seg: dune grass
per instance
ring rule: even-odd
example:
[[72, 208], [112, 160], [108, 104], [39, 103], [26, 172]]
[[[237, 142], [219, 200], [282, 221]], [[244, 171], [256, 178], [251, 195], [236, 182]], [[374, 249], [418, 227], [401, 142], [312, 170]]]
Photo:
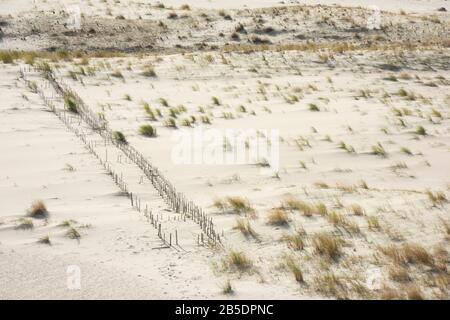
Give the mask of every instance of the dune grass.
[[41, 200], [37, 200], [33, 202], [32, 203], [30, 207], [27, 211], [27, 216], [34, 218], [46, 218], [48, 215], [48, 211], [43, 201]]

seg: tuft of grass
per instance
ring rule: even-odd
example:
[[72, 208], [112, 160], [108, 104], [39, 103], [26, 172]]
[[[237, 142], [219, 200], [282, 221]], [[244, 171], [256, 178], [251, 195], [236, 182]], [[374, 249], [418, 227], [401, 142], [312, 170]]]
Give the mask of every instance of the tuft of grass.
[[37, 200], [33, 202], [30, 207], [27, 211], [27, 216], [34, 218], [46, 218], [48, 215], [48, 211], [43, 201], [41, 200]]
[[174, 118], [169, 118], [163, 122], [164, 126], [171, 128], [177, 128], [176, 122]]
[[215, 199], [212, 205], [223, 212], [228, 210], [232, 213], [237, 214], [243, 214], [241, 213], [250, 214], [254, 214], [255, 211], [249, 200], [238, 196], [229, 196], [231, 197], [226, 197], [222, 199]]
[[325, 272], [327, 273], [322, 273], [314, 277], [314, 285], [317, 289], [320, 292], [328, 296], [337, 296], [344, 286], [341, 277], [339, 277], [332, 272]]
[[383, 146], [379, 143], [376, 145], [372, 146], [372, 154], [377, 155], [383, 157], [387, 157], [387, 153]]
[[71, 227], [67, 230], [66, 235], [67, 237], [71, 239], [80, 239], [81, 237], [80, 233], [73, 227]]
[[117, 78], [123, 79], [124, 78], [122, 74], [119, 70], [115, 70], [115, 71], [111, 73], [111, 76]]
[[319, 112], [320, 110], [318, 106], [316, 104], [310, 103], [308, 106], [309, 110], [315, 112]]
[[248, 200], [238, 196], [234, 196], [236, 197], [227, 197], [226, 200], [228, 205], [233, 211], [234, 212], [239, 214], [244, 213], [249, 213], [254, 212], [254, 209]]
[[77, 104], [73, 96], [69, 94], [65, 94], [64, 97], [64, 104], [66, 108], [69, 112], [76, 113], [78, 113], [78, 109]]
[[213, 104], [217, 106], [221, 105], [221, 104], [220, 100], [216, 97], [212, 97], [211, 99], [212, 99]]
[[234, 290], [230, 281], [231, 280], [227, 280], [222, 286], [222, 293], [228, 295], [233, 294], [234, 292]]
[[150, 120], [155, 121], [156, 119], [155, 115], [153, 111], [148, 103], [144, 103], [143, 107], [145, 112], [150, 119]]
[[343, 240], [329, 233], [323, 232], [314, 235], [312, 239], [312, 244], [315, 250], [315, 252], [332, 260], [337, 260], [342, 254], [341, 248], [343, 244]]
[[39, 238], [37, 242], [43, 244], [51, 245], [51, 242], [49, 236], [47, 235], [48, 236], [44, 236], [40, 238]]
[[256, 239], [257, 239], [257, 234], [252, 227], [249, 220], [248, 219], [244, 219], [238, 218], [237, 217], [235, 227], [233, 228], [238, 230], [246, 237], [252, 237]]
[[381, 230], [381, 225], [380, 227], [379, 219], [375, 216], [367, 216], [366, 218], [369, 230]]
[[426, 129], [422, 126], [420, 126], [416, 128], [415, 132], [416, 134], [424, 136], [427, 135]]
[[141, 73], [143, 76], [153, 78], [157, 76], [153, 66], [151, 65], [146, 65], [143, 69], [142, 73]]
[[296, 231], [296, 233], [288, 235], [283, 235], [282, 240], [286, 242], [288, 247], [293, 250], [298, 251], [303, 250], [305, 246], [304, 239], [304, 234], [301, 232]]
[[31, 219], [21, 219], [19, 224], [16, 227], [15, 225], [15, 229], [22, 230], [29, 230], [34, 228], [34, 225]]
[[156, 135], [156, 130], [153, 126], [149, 125], [142, 125], [141, 127], [140, 125], [139, 132], [140, 134], [147, 137], [155, 137]]
[[407, 298], [410, 300], [424, 300], [425, 298], [420, 288], [416, 285], [409, 285], [406, 291]]
[[395, 263], [400, 265], [411, 264], [421, 264], [431, 266], [434, 264], [433, 257], [425, 248], [419, 245], [406, 243], [401, 246], [397, 246], [393, 245], [384, 247], [379, 247], [378, 250], [387, 257], [391, 259]]
[[14, 57], [12, 53], [8, 51], [0, 51], [0, 61], [1, 61], [5, 64], [12, 64], [14, 61]]
[[251, 269], [253, 265], [253, 263], [250, 258], [248, 258], [246, 254], [244, 252], [231, 250], [227, 256], [225, 260], [225, 261], [229, 268], [237, 270], [242, 272], [243, 271], [247, 271]]
[[285, 259], [285, 265], [288, 269], [293, 274], [296, 281], [302, 283], [300, 282], [304, 282], [303, 274], [300, 268], [293, 257], [291, 256], [286, 256]]
[[116, 142], [126, 144], [127, 142], [127, 141], [123, 133], [119, 131], [114, 131], [113, 134], [113, 138]]
[[329, 189], [329, 185], [327, 183], [320, 181], [316, 182], [314, 184], [317, 188], [324, 189]]
[[169, 107], [169, 104], [167, 100], [163, 98], [160, 98], [159, 101], [160, 104], [165, 107]]
[[322, 203], [318, 203], [314, 204], [305, 202], [306, 201], [299, 200], [293, 197], [291, 197], [287, 199], [282, 203], [282, 207], [291, 210], [296, 210], [300, 212], [304, 215], [308, 217], [312, 216], [314, 214], [322, 215], [326, 215], [328, 212], [326, 205]]
[[406, 154], [409, 155], [413, 155], [413, 154], [410, 149], [406, 148], [407, 147], [402, 147], [400, 150], [401, 152]]
[[408, 270], [402, 266], [398, 265], [394, 265], [389, 268], [388, 272], [390, 279], [391, 279], [396, 282], [400, 282], [402, 283], [411, 281]]
[[349, 209], [351, 213], [355, 214], [353, 215], [361, 216], [365, 214], [365, 210], [358, 204], [353, 204]]
[[284, 210], [280, 208], [276, 208], [271, 210], [270, 210], [267, 216], [268, 224], [278, 226], [287, 226], [289, 223], [289, 218], [288, 213]]
[[433, 193], [432, 191], [428, 190], [426, 193], [430, 201], [432, 202], [433, 206], [436, 206], [441, 205], [447, 202], [448, 201], [444, 192], [440, 191]]

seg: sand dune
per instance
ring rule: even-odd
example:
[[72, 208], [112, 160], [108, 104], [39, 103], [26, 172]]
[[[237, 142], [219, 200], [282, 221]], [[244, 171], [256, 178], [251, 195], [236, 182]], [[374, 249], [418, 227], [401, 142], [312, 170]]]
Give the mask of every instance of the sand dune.
[[449, 299], [449, 182], [448, 175], [450, 126], [449, 25], [448, 12], [436, 10], [446, 6], [446, 1], [373, 1], [381, 9], [379, 25], [372, 25], [373, 11], [360, 1], [163, 1], [164, 5], [131, 1], [92, 1], [82, 4], [80, 26], [68, 24], [70, 2], [0, 1], [1, 40], [0, 45], [0, 137], [2, 152], [0, 159], [0, 299], [331, 299]]

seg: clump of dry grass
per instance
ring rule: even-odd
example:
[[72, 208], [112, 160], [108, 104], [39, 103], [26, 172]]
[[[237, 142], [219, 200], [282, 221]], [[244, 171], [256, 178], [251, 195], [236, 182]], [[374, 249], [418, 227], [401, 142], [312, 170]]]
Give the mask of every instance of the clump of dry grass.
[[298, 265], [294, 258], [291, 256], [285, 256], [284, 259], [284, 264], [287, 269], [293, 274], [296, 281], [300, 283], [303, 282], [304, 282], [303, 274], [301, 269]]
[[142, 125], [141, 127], [140, 125], [139, 132], [140, 134], [147, 137], [155, 137], [157, 134], [156, 130], [153, 126], [149, 125]]
[[212, 205], [223, 212], [229, 209], [232, 213], [239, 214], [254, 214], [255, 210], [249, 201], [250, 200], [237, 196], [232, 196], [221, 199], [215, 199]]
[[446, 197], [445, 193], [444, 193], [440, 191], [433, 193], [432, 191], [428, 190], [426, 193], [430, 201], [432, 202], [433, 206], [437, 206], [447, 202], [448, 201]]
[[235, 227], [233, 228], [239, 230], [244, 236], [248, 237], [250, 236], [256, 239], [257, 238], [257, 234], [252, 227], [249, 220], [248, 219], [244, 219], [238, 218], [237, 217]]
[[345, 289], [344, 283], [343, 283], [341, 278], [332, 272], [328, 272], [315, 276], [313, 280], [315, 288], [317, 289], [317, 291], [328, 296], [338, 296], [340, 292]]
[[298, 231], [293, 234], [285, 235], [281, 238], [281, 240], [286, 242], [289, 248], [296, 251], [303, 250], [305, 246], [304, 237], [304, 232], [303, 232]]
[[365, 210], [358, 204], [353, 204], [353, 205], [349, 207], [349, 211], [353, 214], [359, 216], [363, 216], [365, 214]]
[[425, 298], [423, 293], [419, 286], [415, 284], [409, 285], [406, 291], [407, 298], [410, 300], [424, 300]]
[[49, 236], [47, 235], [48, 236], [44, 236], [40, 238], [39, 238], [37, 242], [43, 244], [51, 245], [51, 242]]
[[30, 219], [21, 219], [19, 224], [16, 227], [15, 225], [15, 229], [22, 230], [29, 230], [34, 228], [34, 225], [32, 220]]
[[383, 286], [379, 292], [379, 298], [382, 300], [400, 300], [404, 298], [402, 294], [403, 293], [398, 290], [387, 286]]
[[244, 271], [248, 271], [253, 267], [253, 263], [251, 260], [244, 252], [231, 250], [226, 257], [224, 261], [225, 264], [229, 269], [243, 272]]
[[222, 293], [228, 295], [233, 294], [234, 292], [234, 290], [231, 284], [230, 280], [227, 280], [222, 286]]
[[328, 221], [334, 225], [336, 227], [340, 227], [344, 229], [348, 232], [352, 234], [361, 232], [359, 226], [355, 223], [351, 221], [346, 217], [343, 215], [336, 212], [331, 212], [331, 213], [327, 215]]
[[267, 216], [268, 224], [278, 226], [285, 226], [289, 224], [289, 218], [288, 213], [284, 210], [280, 208], [276, 208], [271, 210], [270, 210]]
[[119, 143], [127, 144], [127, 141], [124, 134], [122, 132], [118, 131], [114, 131], [112, 137], [113, 135], [113, 139]]
[[73, 227], [71, 227], [67, 230], [66, 235], [67, 237], [71, 239], [77, 239], [77, 240], [81, 238], [81, 236], [79, 232]]
[[398, 265], [395, 264], [395, 265], [389, 267], [388, 273], [390, 278], [394, 281], [399, 282], [407, 282], [411, 281], [411, 278], [408, 271], [405, 267]]
[[399, 265], [414, 264], [421, 264], [430, 266], [434, 265], [433, 256], [423, 247], [419, 245], [415, 244], [410, 244], [408, 243], [401, 246], [392, 245], [384, 247], [379, 247], [378, 250], [387, 257], [391, 259], [395, 263]]
[[151, 65], [147, 65], [143, 68], [142, 75], [146, 77], [152, 77], [150, 78], [156, 77], [156, 73], [153, 66]]
[[48, 215], [48, 211], [43, 201], [41, 200], [37, 200], [33, 202], [30, 207], [27, 211], [27, 215], [33, 218], [46, 218]]
[[337, 260], [342, 254], [341, 250], [343, 243], [342, 239], [331, 234], [324, 232], [315, 234], [312, 238], [312, 244], [314, 248], [315, 252], [328, 258], [332, 260]]
[[366, 217], [368, 226], [370, 230], [381, 230], [381, 227], [378, 218], [375, 216], [368, 216]]
[[387, 157], [387, 152], [384, 148], [379, 142], [377, 145], [372, 146], [372, 154], [377, 155], [383, 157]]
[[291, 210], [295, 210], [300, 212], [304, 215], [308, 217], [312, 216], [314, 214], [323, 215], [327, 215], [328, 211], [328, 210], [325, 204], [320, 202], [315, 204], [306, 202], [295, 198], [294, 197], [290, 197], [288, 198], [282, 202], [282, 207]]

